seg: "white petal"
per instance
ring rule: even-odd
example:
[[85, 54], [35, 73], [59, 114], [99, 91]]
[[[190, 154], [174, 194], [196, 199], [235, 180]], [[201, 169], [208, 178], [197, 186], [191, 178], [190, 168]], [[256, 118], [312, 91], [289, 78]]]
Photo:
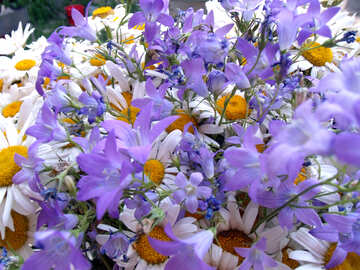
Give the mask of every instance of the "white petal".
[[302, 228], [301, 228], [296, 232], [290, 233], [290, 237], [301, 245], [306, 249], [308, 250], [317, 257], [320, 258], [325, 254], [328, 248], [328, 245], [325, 245], [325, 243], [319, 240], [313, 236], [308, 232], [308, 229]]
[[324, 262], [322, 261], [321, 261], [317, 258], [313, 256], [314, 255], [309, 252], [300, 250], [297, 250], [290, 252], [289, 257], [290, 258], [294, 260], [301, 261], [305, 262], [314, 263], [322, 264]]
[[171, 153], [175, 150], [176, 146], [178, 145], [181, 140], [181, 136], [182, 132], [179, 130], [174, 130], [169, 134], [161, 144], [159, 148], [159, 153], [158, 151], [157, 159], [161, 161], [163, 164], [169, 162]]
[[244, 228], [244, 232], [247, 234], [249, 234], [253, 226], [257, 216], [259, 207], [256, 203], [252, 202], [250, 202], [246, 208], [243, 216]]

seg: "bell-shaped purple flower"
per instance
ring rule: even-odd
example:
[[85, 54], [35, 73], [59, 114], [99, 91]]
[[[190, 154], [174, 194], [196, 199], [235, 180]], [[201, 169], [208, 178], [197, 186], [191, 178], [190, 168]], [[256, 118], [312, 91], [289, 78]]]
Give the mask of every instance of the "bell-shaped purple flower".
[[198, 202], [198, 198], [205, 199], [209, 198], [211, 195], [211, 188], [206, 186], [199, 186], [203, 179], [202, 173], [197, 172], [191, 174], [190, 179], [187, 179], [185, 175], [181, 172], [176, 175], [175, 184], [180, 188], [174, 192], [173, 197], [174, 195], [174, 200], [178, 203], [184, 202], [186, 208], [190, 213], [194, 213], [197, 211], [199, 203]]
[[171, 228], [171, 226], [168, 222], [164, 229], [165, 232], [172, 241], [167, 242], [154, 239], [149, 237], [149, 242], [152, 247], [158, 252], [166, 256], [170, 256], [170, 257], [165, 266], [165, 270], [171, 270], [175, 269], [180, 270], [214, 270], [215, 268], [208, 265], [202, 260], [209, 249], [213, 240], [214, 234], [209, 230], [205, 230], [198, 232], [190, 237], [185, 239], [180, 239], [175, 236]]
[[87, 270], [91, 268], [90, 264], [84, 257], [79, 249], [81, 241], [80, 236], [77, 240], [70, 232], [53, 230], [49, 230], [41, 232], [35, 232], [35, 239], [36, 241], [35, 246], [41, 250], [35, 251], [25, 262], [22, 267], [23, 270], [43, 269], [46, 270], [55, 269], [64, 270], [71, 269], [71, 264], [74, 269], [83, 270]]
[[27, 134], [32, 136], [36, 138], [41, 142], [48, 142], [53, 140], [62, 142], [66, 140], [67, 137], [65, 129], [59, 123], [57, 119], [57, 114], [50, 109], [46, 103], [45, 103], [42, 108], [40, 113], [34, 125], [29, 128], [26, 132]]
[[266, 238], [262, 238], [254, 244], [251, 248], [236, 248], [235, 246], [235, 251], [242, 257], [246, 259], [241, 263], [241, 264], [238, 270], [247, 270], [251, 269], [262, 270], [270, 268], [277, 266], [277, 262], [275, 260], [265, 253], [266, 247]]

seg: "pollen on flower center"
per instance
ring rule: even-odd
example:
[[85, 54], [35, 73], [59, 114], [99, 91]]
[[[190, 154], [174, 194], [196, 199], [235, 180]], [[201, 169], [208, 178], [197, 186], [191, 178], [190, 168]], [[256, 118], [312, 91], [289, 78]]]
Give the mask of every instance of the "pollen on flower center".
[[[189, 123], [191, 122], [195, 127], [196, 125], [196, 120], [191, 116], [186, 113], [182, 110], [176, 110], [176, 114], [180, 117], [173, 122], [173, 123], [166, 128], [166, 131], [169, 133], [177, 129], [184, 131], [184, 127]], [[188, 130], [190, 133], [194, 133], [194, 130], [192, 126], [190, 126]]]
[[333, 54], [331, 49], [320, 45], [319, 43], [315, 42], [309, 42], [311, 43], [307, 43], [302, 47], [307, 50], [302, 52], [302, 56], [311, 63], [315, 66], [323, 66], [328, 62], [332, 62], [333, 58]]
[[297, 176], [295, 180], [294, 179], [294, 184], [297, 185], [304, 181], [308, 178], [306, 169], [307, 168], [303, 167], [300, 172]]
[[140, 111], [140, 109], [136, 107], [132, 106], [129, 106], [129, 107], [122, 110], [120, 112], [123, 116], [118, 117], [117, 119], [128, 123], [134, 125], [136, 118], [137, 115]]
[[31, 59], [25, 59], [23, 60], [22, 60], [16, 63], [15, 68], [20, 71], [25, 71], [29, 70], [36, 65], [36, 61], [35, 61]]
[[295, 260], [289, 258], [288, 252], [285, 247], [282, 251], [282, 263], [283, 263], [288, 266], [292, 269], [294, 269], [300, 266], [300, 264]]
[[154, 183], [158, 185], [161, 184], [162, 181], [164, 177], [165, 171], [163, 164], [159, 161], [154, 159], [150, 160], [148, 160], [144, 165], [144, 174]]
[[2, 92], [3, 84], [3, 79], [0, 78], [0, 94]]
[[239, 265], [244, 259], [244, 258], [238, 255], [234, 248], [236, 247], [243, 248], [250, 248], [253, 242], [246, 234], [238, 230], [230, 229], [232, 230], [223, 231], [217, 234], [217, 241], [221, 247], [221, 248], [230, 253], [234, 255], [239, 257]]
[[5, 106], [2, 111], [2, 115], [7, 118], [8, 117], [14, 117], [20, 110], [21, 104], [22, 106], [22, 101], [15, 101]]
[[91, 58], [90, 59], [89, 61], [92, 66], [98, 66], [96, 67], [103, 66], [106, 62], [106, 61], [103, 55], [99, 54], [95, 54], [95, 56]]
[[148, 237], [149, 236], [152, 238], [163, 241], [171, 241], [171, 240], [165, 233], [163, 228], [159, 226], [155, 226], [151, 232], [150, 231], [149, 235], [143, 234], [137, 239], [133, 246], [139, 256], [148, 263], [151, 264], [160, 264], [165, 262], [168, 257], [163, 255], [159, 253], [153, 249], [149, 242]]
[[14, 211], [11, 211], [11, 215], [13, 219], [14, 227], [15, 230], [13, 231], [6, 227], [5, 234], [5, 238], [3, 239], [0, 238], [0, 246], [4, 247], [9, 250], [17, 250], [24, 246], [24, 245], [28, 239], [29, 221], [27, 217], [20, 214]]
[[[234, 96], [230, 98], [226, 107], [225, 112], [225, 118], [229, 120], [235, 120], [242, 119], [246, 118], [247, 110], [247, 104], [245, 100], [242, 96], [238, 95], [234, 95]], [[229, 99], [230, 95], [226, 95], [217, 100], [216, 104], [217, 110], [220, 114], [223, 112], [225, 106], [225, 102]]]
[[103, 6], [105, 7], [100, 7], [94, 10], [92, 14], [92, 18], [99, 17], [103, 19], [110, 15], [114, 14], [114, 10], [109, 6]]
[[[349, 252], [345, 260], [339, 265], [329, 269], [330, 270], [356, 270], [360, 264], [360, 256], [357, 254], [353, 252]], [[332, 243], [328, 249], [324, 257], [325, 265], [330, 261], [335, 250], [337, 246], [337, 243]]]
[[15, 154], [18, 154], [24, 157], [27, 157], [27, 148], [24, 146], [10, 146], [0, 151], [0, 187], [4, 187], [12, 185], [12, 179], [15, 174], [19, 171], [22, 169], [15, 163], [14, 158]]

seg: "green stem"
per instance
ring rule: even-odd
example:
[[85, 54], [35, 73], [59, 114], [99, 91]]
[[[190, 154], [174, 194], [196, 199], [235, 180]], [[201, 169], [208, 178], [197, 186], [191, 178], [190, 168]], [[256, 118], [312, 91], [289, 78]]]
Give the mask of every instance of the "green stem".
[[298, 198], [315, 188], [322, 185], [326, 185], [332, 180], [337, 178], [338, 174], [324, 181], [313, 185], [307, 188], [292, 198], [281, 206], [277, 208], [268, 215], [258, 222], [251, 232], [255, 232], [262, 223], [269, 221], [273, 218], [283, 209], [288, 206], [293, 202], [297, 200]]

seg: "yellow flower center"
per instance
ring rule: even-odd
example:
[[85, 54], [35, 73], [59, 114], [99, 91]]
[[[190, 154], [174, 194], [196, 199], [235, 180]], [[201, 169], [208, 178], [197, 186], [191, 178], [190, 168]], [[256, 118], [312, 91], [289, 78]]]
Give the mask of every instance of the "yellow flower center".
[[0, 92], [2, 92], [3, 84], [3, 79], [0, 79]]
[[294, 184], [297, 185], [302, 182], [306, 180], [308, 178], [306, 169], [307, 168], [303, 167], [300, 172], [297, 176], [295, 180], [294, 179]]
[[[357, 254], [353, 252], [349, 252], [345, 260], [339, 265], [328, 270], [357, 270], [360, 264], [360, 256]], [[329, 262], [336, 248], [337, 244], [338, 243], [332, 243], [328, 249], [324, 257], [325, 265]]]
[[130, 36], [120, 41], [123, 43], [128, 45], [134, 43], [135, 36], [134, 35], [130, 35]]
[[10, 146], [0, 151], [0, 187], [4, 187], [12, 185], [12, 179], [15, 174], [19, 171], [22, 169], [15, 163], [14, 158], [15, 154], [18, 154], [24, 157], [27, 157], [27, 147], [23, 146]]
[[236, 256], [238, 256], [240, 265], [243, 262], [244, 258], [239, 255], [235, 250], [235, 247], [244, 248], [250, 248], [253, 242], [246, 234], [238, 230], [230, 229], [232, 230], [223, 231], [217, 234], [217, 241], [219, 245], [220, 245], [222, 249]]
[[17, 250], [24, 246], [24, 245], [28, 239], [29, 222], [27, 217], [20, 214], [14, 211], [11, 211], [11, 215], [13, 219], [14, 227], [15, 230], [13, 231], [6, 227], [5, 232], [5, 238], [3, 239], [0, 238], [0, 246], [5, 248], [9, 250]]
[[302, 47], [307, 50], [302, 52], [302, 56], [311, 63], [315, 66], [323, 66], [328, 62], [332, 62], [333, 58], [333, 54], [331, 49], [320, 45], [319, 43], [315, 42], [304, 43], [306, 44]]
[[165, 233], [162, 227], [158, 226], [155, 226], [152, 231], [148, 235], [144, 234], [140, 235], [136, 242], [135, 242], [133, 246], [136, 251], [140, 257], [148, 263], [151, 264], [159, 264], [164, 263], [167, 259], [168, 257], [163, 255], [159, 253], [155, 250], [153, 249], [148, 240], [148, 236], [155, 239], [163, 241], [171, 241], [171, 240]]
[[134, 125], [134, 122], [135, 124], [137, 114], [140, 112], [140, 109], [136, 107], [132, 106], [129, 106], [129, 107], [125, 109], [120, 111], [120, 112], [123, 116], [118, 117], [117, 119], [128, 123]]
[[92, 18], [99, 17], [103, 19], [110, 15], [114, 14], [114, 10], [109, 6], [103, 6], [105, 7], [100, 7], [94, 10], [92, 14]]
[[163, 165], [160, 161], [153, 159], [152, 160], [148, 160], [144, 165], [144, 174], [154, 183], [158, 185], [161, 184], [162, 181], [164, 177], [165, 171], [165, 169]]
[[292, 269], [294, 269], [300, 266], [300, 265], [296, 260], [290, 259], [287, 251], [285, 247], [282, 251], [282, 263], [288, 266]]
[[[191, 122], [195, 127], [196, 125], [196, 121], [193, 117], [186, 113], [182, 110], [176, 110], [176, 114], [180, 117], [177, 119], [170, 125], [166, 128], [166, 131], [169, 133], [177, 129], [184, 131], [184, 126]], [[188, 130], [190, 133], [194, 133], [194, 131], [193, 126], [190, 126]]]
[[131, 104], [132, 98], [132, 94], [128, 92], [122, 92], [122, 95], [126, 101], [128, 106], [132, 105]]
[[133, 27], [133, 29], [140, 30], [141, 31], [145, 29], [145, 23], [141, 24], [140, 24]]
[[360, 37], [357, 37], [356, 40], [356, 42], [360, 43]]
[[51, 81], [49, 77], [45, 77], [44, 80], [43, 87], [46, 88], [48, 87]]
[[61, 80], [69, 80], [70, 78], [70, 76], [68, 75], [64, 75], [62, 76], [58, 76], [56, 80], [58, 81]]
[[73, 119], [69, 118], [65, 118], [61, 120], [63, 121], [61, 122], [72, 125], [76, 124], [76, 123]]
[[[249, 112], [247, 109], [247, 105], [246, 101], [242, 96], [238, 95], [233, 95], [230, 99], [227, 104], [225, 111], [225, 118], [229, 120], [233, 120], [244, 119]], [[217, 110], [221, 115], [223, 111], [225, 106], [226, 101], [229, 99], [230, 95], [226, 95], [218, 99], [216, 103], [217, 107]]]
[[92, 66], [98, 66], [96, 67], [102, 66], [104, 65], [106, 61], [103, 55], [99, 54], [95, 54], [95, 56], [89, 59], [91, 60], [89, 61]]
[[35, 61], [31, 59], [25, 59], [23, 60], [22, 60], [16, 63], [15, 68], [20, 71], [25, 71], [29, 70], [36, 65], [36, 61]]
[[15, 101], [5, 106], [2, 111], [2, 115], [7, 118], [8, 117], [13, 117], [18, 113], [23, 102], [21, 101]]
[[266, 145], [264, 144], [258, 144], [254, 146], [256, 147], [256, 148], [259, 153], [263, 153], [265, 151], [266, 147]]

